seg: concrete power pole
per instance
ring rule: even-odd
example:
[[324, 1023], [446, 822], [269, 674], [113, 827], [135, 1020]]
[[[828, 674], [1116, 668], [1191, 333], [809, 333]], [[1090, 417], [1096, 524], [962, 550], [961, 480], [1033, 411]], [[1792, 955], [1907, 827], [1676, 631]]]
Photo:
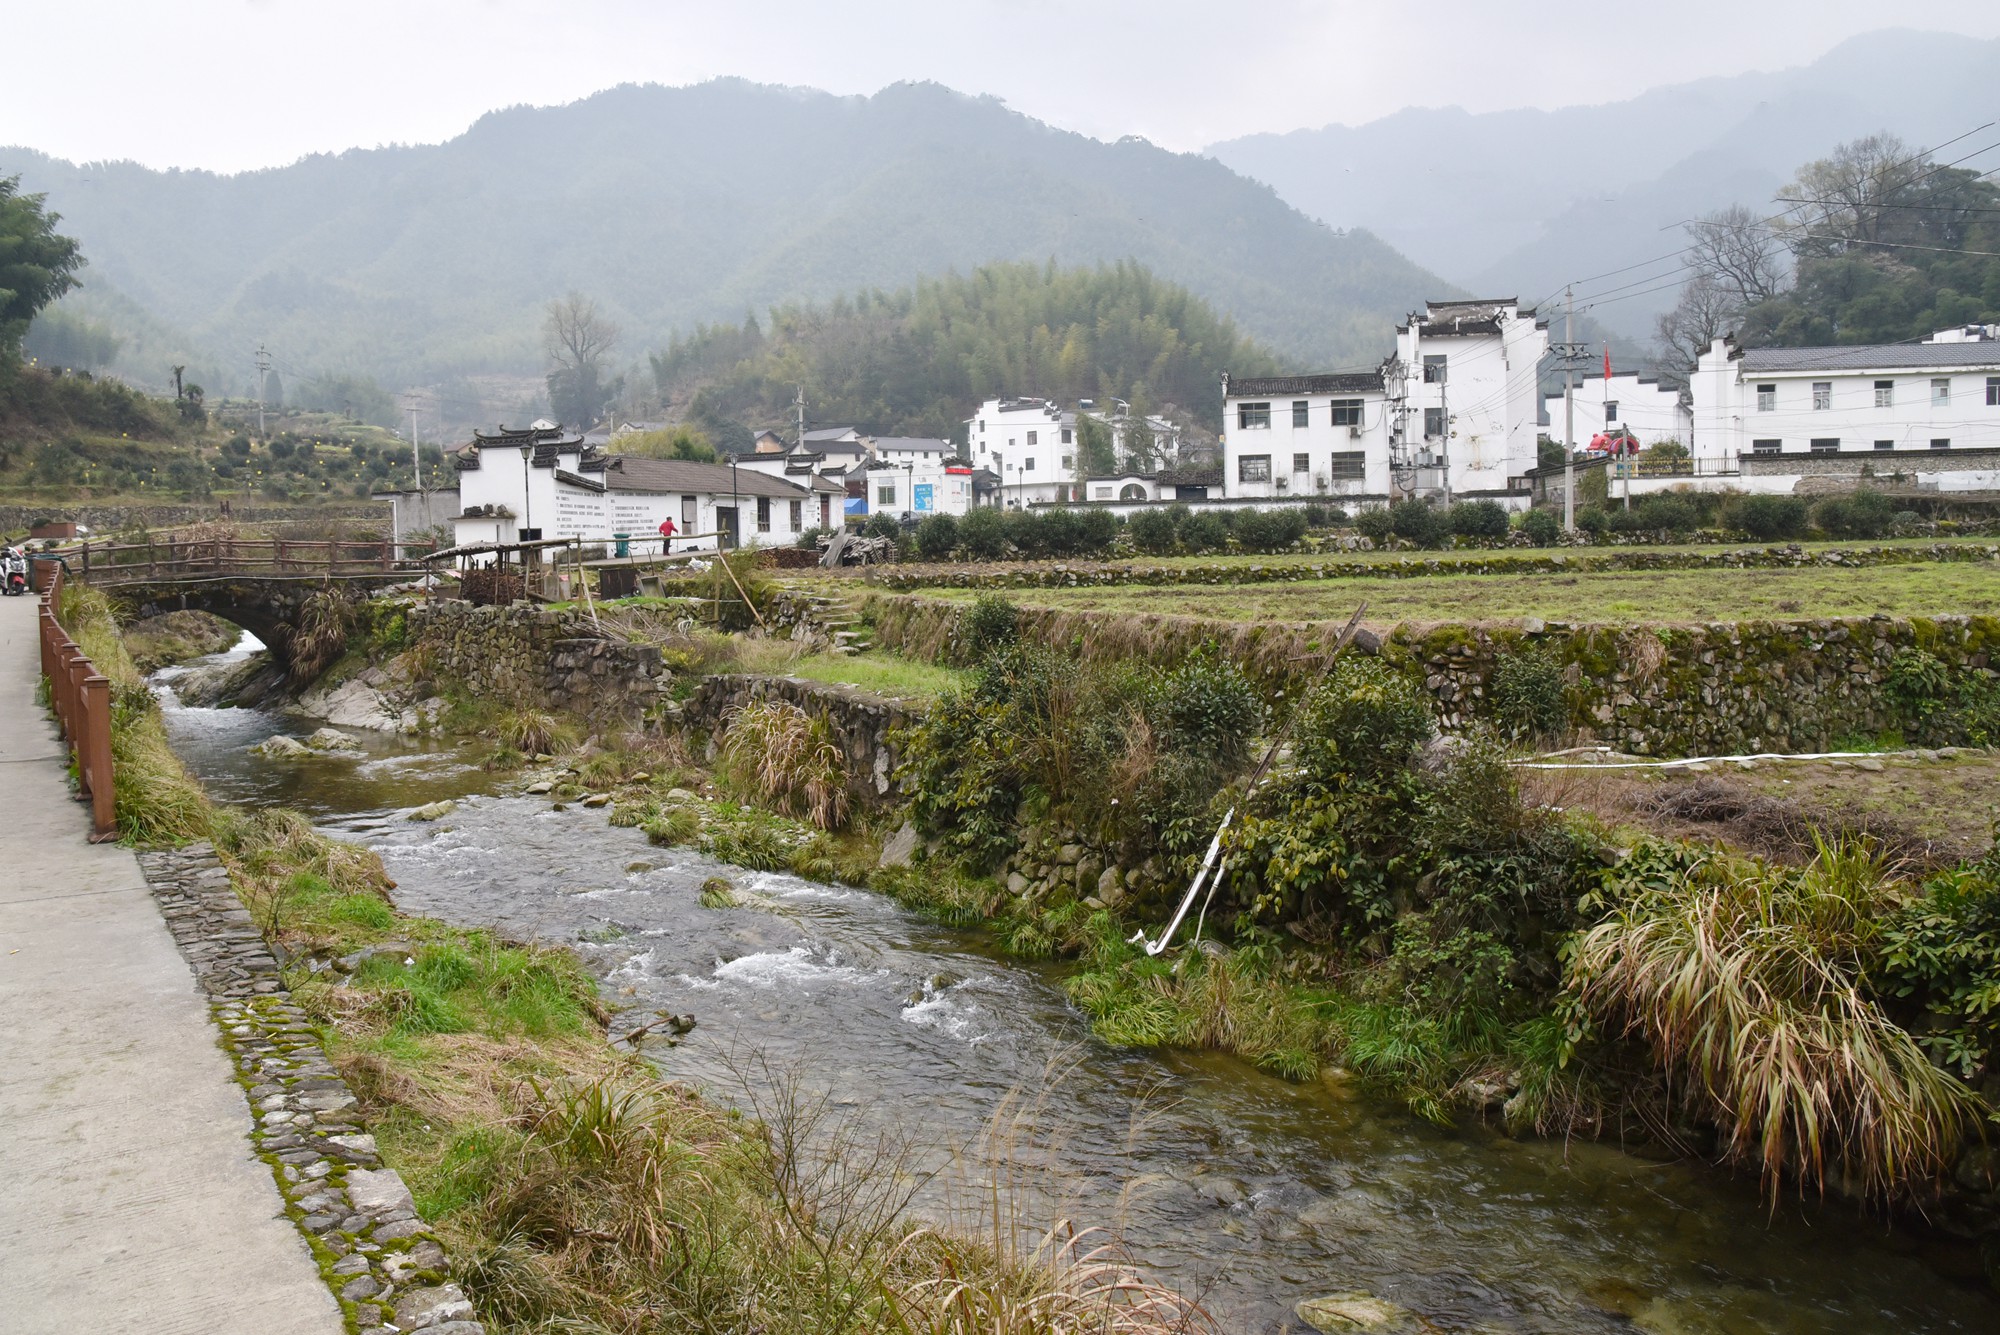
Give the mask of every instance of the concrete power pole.
[[271, 364], [270, 355], [261, 341], [255, 355], [255, 362], [258, 373], [257, 395], [258, 403], [258, 433], [260, 440], [266, 437], [265, 420], [265, 386]]
[[796, 447], [802, 451], [804, 444], [806, 413], [806, 407], [803, 383], [796, 386], [795, 404], [796, 426]]
[[1573, 294], [1566, 288], [1564, 341], [1550, 347], [1564, 376], [1564, 529], [1572, 534], [1575, 530], [1574, 403], [1575, 372], [1585, 354], [1582, 346], [1573, 342]]

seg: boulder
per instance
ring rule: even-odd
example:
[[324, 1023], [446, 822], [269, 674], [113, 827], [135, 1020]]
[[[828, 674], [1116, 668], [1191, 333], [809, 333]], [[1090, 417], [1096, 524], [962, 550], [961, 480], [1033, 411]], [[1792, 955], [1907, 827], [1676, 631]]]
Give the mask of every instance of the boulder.
[[356, 1211], [378, 1219], [407, 1212], [413, 1212], [415, 1208], [411, 1194], [398, 1173], [391, 1169], [372, 1170], [356, 1168], [349, 1171], [345, 1184], [349, 1199]]
[[426, 822], [438, 820], [456, 810], [456, 801], [449, 799], [444, 799], [420, 806], [409, 813], [408, 820]]
[[457, 1284], [445, 1284], [440, 1286], [412, 1289], [397, 1296], [394, 1315], [395, 1324], [404, 1331], [415, 1331], [444, 1326], [448, 1323], [467, 1322], [474, 1316], [474, 1309]]
[[919, 839], [914, 824], [906, 822], [887, 843], [880, 854], [879, 865], [884, 868], [904, 866], [910, 863], [918, 847]]
[[330, 724], [386, 732], [400, 731], [402, 724], [401, 711], [393, 708], [382, 691], [362, 678], [356, 678], [331, 688], [307, 690], [298, 700], [297, 707], [301, 713]]
[[1363, 1292], [1338, 1293], [1319, 1298], [1302, 1300], [1295, 1308], [1298, 1317], [1313, 1329], [1328, 1335], [1344, 1335], [1351, 1332], [1366, 1332], [1370, 1335], [1415, 1335], [1436, 1329], [1406, 1308]]
[[304, 745], [314, 751], [327, 754], [358, 755], [362, 753], [347, 735], [331, 727], [321, 727], [304, 739]]
[[1107, 867], [1099, 876], [1096, 883], [1095, 897], [1108, 907], [1115, 908], [1126, 894], [1122, 871], [1116, 867]]
[[251, 750], [268, 758], [279, 759], [293, 759], [308, 756], [314, 753], [306, 745], [294, 738], [283, 735], [275, 735], [251, 747]]

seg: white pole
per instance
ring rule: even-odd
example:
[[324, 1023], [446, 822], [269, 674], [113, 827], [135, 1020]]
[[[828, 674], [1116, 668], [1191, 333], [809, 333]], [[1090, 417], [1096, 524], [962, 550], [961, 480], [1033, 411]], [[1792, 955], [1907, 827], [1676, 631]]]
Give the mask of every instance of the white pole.
[[[1565, 389], [1564, 463], [1564, 531], [1573, 534], [1575, 530], [1574, 407], [1574, 373], [1566, 356], [1564, 362]], [[1573, 292], [1566, 287], [1566, 303], [1564, 337], [1566, 354], [1573, 339]]]

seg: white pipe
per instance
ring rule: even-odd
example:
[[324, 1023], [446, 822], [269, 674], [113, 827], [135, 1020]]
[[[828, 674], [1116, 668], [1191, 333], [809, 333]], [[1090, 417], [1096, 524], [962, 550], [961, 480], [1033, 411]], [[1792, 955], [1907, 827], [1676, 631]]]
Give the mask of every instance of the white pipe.
[[[1813, 753], [1754, 753], [1738, 755], [1691, 757], [1657, 761], [1551, 762], [1535, 759], [1514, 760], [1508, 763], [1516, 767], [1532, 769], [1587, 769], [1681, 768], [1700, 764], [1769, 761], [1809, 761], [1839, 759], [1884, 758], [1902, 758], [1922, 755], [1920, 750], [1867, 752], [1857, 751]], [[1609, 754], [1609, 748], [1596, 748], [1600, 754]], [[1552, 754], [1570, 754], [1575, 752], [1557, 752]]]
[[1199, 871], [1176, 913], [1157, 942], [1148, 940], [1142, 929], [1128, 940], [1128, 944], [1144, 944], [1148, 957], [1156, 957], [1168, 948], [1178, 928], [1210, 874], [1220, 848], [1223, 836], [1233, 819], [1234, 811], [1233, 806], [1227, 812], [1205, 855]]

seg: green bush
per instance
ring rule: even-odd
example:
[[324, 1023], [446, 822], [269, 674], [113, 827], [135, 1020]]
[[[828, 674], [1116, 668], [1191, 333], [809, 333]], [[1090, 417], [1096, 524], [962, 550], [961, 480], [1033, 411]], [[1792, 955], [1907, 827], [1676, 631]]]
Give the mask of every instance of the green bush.
[[1880, 493], [1869, 489], [1860, 489], [1846, 497], [1827, 497], [1814, 508], [1814, 520], [1818, 527], [1834, 538], [1878, 539], [1888, 531], [1895, 519], [1894, 503]]
[[1389, 510], [1391, 530], [1399, 537], [1425, 548], [1435, 548], [1443, 546], [1451, 531], [1449, 519], [1445, 512], [1424, 501], [1410, 500], [1393, 504]]
[[1361, 511], [1355, 518], [1355, 527], [1360, 535], [1379, 545], [1387, 541], [1393, 531], [1393, 517], [1389, 507], [1377, 507]]
[[946, 514], [933, 514], [922, 520], [917, 527], [916, 540], [919, 553], [926, 561], [943, 561], [950, 557], [958, 542], [958, 522], [953, 516]]
[[1496, 721], [1514, 738], [1543, 738], [1557, 735], [1569, 722], [1562, 668], [1554, 652], [1537, 645], [1499, 656], [1488, 687]]
[[1644, 499], [1631, 509], [1615, 508], [1610, 515], [1610, 526], [1618, 532], [1680, 535], [1693, 532], [1700, 524], [1700, 513], [1697, 507], [1684, 497], [1669, 495], [1655, 495]]
[[1041, 510], [1036, 516], [1042, 553], [1057, 558], [1067, 558], [1079, 553], [1081, 535], [1080, 516], [1078, 512], [1064, 507]]
[[1300, 768], [1316, 782], [1334, 786], [1353, 776], [1371, 777], [1406, 765], [1419, 746], [1428, 741], [1436, 730], [1431, 710], [1414, 683], [1373, 658], [1346, 657], [1304, 704], [1296, 727], [1294, 749]]
[[968, 512], [958, 523], [957, 539], [967, 555], [974, 560], [986, 561], [999, 560], [1004, 554], [1007, 540], [1005, 518], [1000, 510], [989, 507], [979, 507]]
[[1221, 514], [1214, 511], [1205, 511], [1190, 516], [1181, 531], [1182, 542], [1190, 553], [1207, 553], [1227, 551], [1230, 535], [1230, 524]]
[[1802, 536], [1807, 527], [1808, 513], [1806, 502], [1797, 497], [1785, 495], [1749, 495], [1732, 498], [1723, 506], [1720, 517], [1723, 526], [1739, 531], [1758, 541], [1792, 540]]
[[1235, 534], [1241, 547], [1246, 551], [1275, 552], [1289, 549], [1305, 535], [1306, 517], [1296, 508], [1288, 507], [1282, 510], [1266, 511], [1246, 510], [1237, 517]]
[[1118, 518], [1109, 509], [1091, 508], [1077, 512], [1076, 550], [1078, 555], [1101, 556], [1109, 553], [1116, 541], [1120, 525]]
[[1561, 521], [1552, 511], [1545, 509], [1533, 509], [1523, 514], [1521, 522], [1521, 531], [1536, 547], [1547, 547], [1555, 545], [1560, 541], [1562, 531]]
[[870, 537], [898, 538], [901, 533], [900, 525], [894, 517], [886, 513], [878, 512], [869, 516], [863, 526], [863, 534]]
[[1003, 511], [1003, 530], [1007, 542], [1012, 545], [1021, 556], [1032, 559], [1048, 556], [1047, 531], [1041, 515], [1026, 509]]
[[1140, 552], [1152, 555], [1164, 555], [1173, 552], [1179, 546], [1174, 518], [1169, 511], [1158, 509], [1145, 509], [1132, 515], [1127, 526], [1134, 545]]
[[983, 594], [960, 613], [957, 630], [960, 643], [973, 662], [982, 660], [995, 650], [1016, 643], [1019, 631], [1019, 614], [1015, 604], [998, 594]]
[[1981, 861], [1931, 879], [1922, 896], [1906, 903], [1887, 920], [1882, 935], [1885, 988], [1915, 1015], [1931, 1019], [1921, 1027], [1919, 1040], [1937, 1062], [1972, 1082], [1993, 1068], [1993, 1052], [2000, 1039], [2000, 869], [1991, 850]]
[[1596, 504], [1579, 509], [1574, 516], [1577, 530], [1593, 537], [1602, 535], [1611, 530], [1611, 513], [1605, 508]]
[[1502, 505], [1492, 500], [1456, 502], [1447, 511], [1447, 523], [1452, 534], [1478, 539], [1504, 538], [1508, 530], [1508, 513]]

